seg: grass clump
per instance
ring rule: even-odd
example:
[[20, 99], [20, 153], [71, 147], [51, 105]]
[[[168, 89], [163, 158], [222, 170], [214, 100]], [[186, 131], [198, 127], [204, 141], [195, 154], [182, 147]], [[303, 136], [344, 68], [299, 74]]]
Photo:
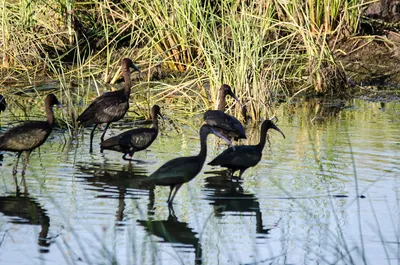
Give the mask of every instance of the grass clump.
[[[132, 57], [147, 75], [141, 82], [140, 92], [145, 91], [146, 97], [142, 102], [151, 106], [162, 88], [168, 95], [172, 84], [179, 90], [173, 101], [180, 105], [195, 101], [193, 112], [215, 107], [219, 86], [223, 83], [230, 84], [245, 104], [251, 116], [257, 119], [272, 111], [276, 98], [285, 99], [304, 91], [327, 93], [344, 84], [345, 76], [341, 65], [336, 62], [331, 50], [337, 40], [356, 33], [362, 6], [356, 0], [260, 1], [212, 1], [196, 0], [183, 2], [177, 1], [89, 1], [53, 0], [42, 2], [2, 0], [2, 28], [0, 37], [3, 43], [0, 52], [2, 56], [1, 74], [5, 83], [17, 79], [33, 84], [44, 78], [59, 79], [60, 88], [69, 100], [80, 100], [87, 97], [87, 91], [93, 91], [93, 86], [86, 85], [88, 79], [114, 83], [118, 80], [115, 68], [123, 57]], [[166, 86], [158, 80], [169, 76], [175, 79]], [[73, 93], [70, 87], [71, 81], [76, 84]], [[184, 83], [194, 84], [187, 88]], [[180, 83], [177, 77], [184, 78]], [[102, 92], [95, 86], [98, 93]]]

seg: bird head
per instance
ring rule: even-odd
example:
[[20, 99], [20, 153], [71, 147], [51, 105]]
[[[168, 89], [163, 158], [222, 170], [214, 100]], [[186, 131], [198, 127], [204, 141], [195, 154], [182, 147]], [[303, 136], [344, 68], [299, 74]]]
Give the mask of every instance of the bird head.
[[[276, 130], [282, 134], [283, 138], [285, 138], [285, 136], [283, 132], [274, 124], [272, 120], [274, 119], [268, 119], [264, 121], [262, 125], [262, 130], [267, 130], [271, 128], [272, 129]], [[276, 120], [278, 119], [276, 118], [275, 118]]]
[[139, 68], [133, 63], [131, 59], [127, 58], [123, 58], [122, 63], [122, 71], [126, 71], [130, 68], [132, 68], [137, 71], [138, 71], [140, 78], [142, 75], [142, 74]]

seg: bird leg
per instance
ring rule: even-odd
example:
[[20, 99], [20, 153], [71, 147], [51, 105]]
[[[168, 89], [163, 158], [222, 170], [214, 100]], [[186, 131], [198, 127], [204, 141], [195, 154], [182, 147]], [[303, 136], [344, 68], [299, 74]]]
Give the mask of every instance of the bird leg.
[[[128, 161], [135, 161], [137, 160], [132, 159], [133, 154], [132, 154], [128, 153], [125, 153], [122, 157], [123, 160]], [[132, 158], [127, 158], [126, 157], [128, 154], [130, 154], [128, 155]]]
[[174, 187], [172, 184], [170, 187], [170, 191], [167, 201], [167, 203], [169, 203], [172, 192], [174, 188]]
[[[131, 162], [135, 162], [139, 164], [141, 164], [145, 163], [144, 161], [140, 160], [138, 160], [130, 158], [126, 158], [126, 157], [128, 154], [127, 152], [126, 154], [125, 154], [122, 156], [123, 160]], [[130, 156], [131, 157], [134, 155], [129, 154]]]
[[89, 152], [92, 153], [93, 151], [92, 144], [93, 142], [94, 132], [97, 127], [97, 125], [96, 123], [92, 130], [90, 136], [90, 148]]
[[240, 180], [242, 175], [245, 171], [247, 169], [241, 169], [238, 177], [238, 180]]
[[104, 137], [108, 128], [110, 124], [111, 123], [107, 123], [102, 135], [101, 136], [101, 141], [104, 141]]
[[228, 168], [227, 171], [227, 176], [230, 177], [231, 181], [232, 180], [233, 174], [234, 173], [232, 169]]
[[176, 217], [174, 209], [172, 204], [168, 204], [169, 216], [173, 217], [172, 218], [176, 219]]
[[17, 157], [17, 158], [16, 162], [13, 168], [13, 172], [12, 172], [14, 176], [17, 174], [17, 169], [19, 160], [22, 153], [23, 152], [18, 152]]
[[31, 153], [31, 149], [30, 151], [26, 151], [25, 153], [24, 164], [22, 172], [22, 174], [24, 174], [28, 164], [29, 158]]
[[182, 184], [177, 184], [176, 186], [175, 184], [175, 189], [174, 194], [173, 194], [171, 199], [168, 204], [172, 204], [172, 202], [179, 189], [181, 188]]

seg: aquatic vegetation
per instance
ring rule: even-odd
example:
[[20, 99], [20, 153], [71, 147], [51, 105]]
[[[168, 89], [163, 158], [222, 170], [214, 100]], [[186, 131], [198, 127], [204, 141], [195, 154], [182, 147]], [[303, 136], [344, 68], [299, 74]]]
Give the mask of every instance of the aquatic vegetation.
[[346, 79], [342, 66], [336, 62], [331, 50], [341, 37], [355, 35], [360, 17], [362, 5], [357, 0], [263, 1], [161, 1], [91, 1], [53, 0], [42, 2], [3, 0], [1, 37], [3, 44], [0, 49], [2, 59], [0, 73], [3, 78], [3, 87], [17, 80], [23, 80], [34, 86], [45, 78], [51, 78], [59, 81], [59, 89], [67, 99], [68, 112], [65, 122], [72, 128], [76, 127], [75, 121], [77, 110], [76, 103], [88, 105], [88, 92], [94, 92], [88, 82], [95, 82], [97, 96], [107, 89], [101, 89], [102, 84], [115, 84], [121, 75], [117, 63], [124, 57], [131, 57], [146, 73], [146, 81], [141, 83], [138, 95], [132, 95], [139, 104], [150, 106], [166, 99], [171, 107], [185, 105], [188, 112], [202, 112], [213, 107], [218, 97], [218, 89], [222, 83], [230, 84], [253, 118], [258, 119], [273, 110], [275, 99], [286, 99], [304, 91], [327, 92], [344, 85]]

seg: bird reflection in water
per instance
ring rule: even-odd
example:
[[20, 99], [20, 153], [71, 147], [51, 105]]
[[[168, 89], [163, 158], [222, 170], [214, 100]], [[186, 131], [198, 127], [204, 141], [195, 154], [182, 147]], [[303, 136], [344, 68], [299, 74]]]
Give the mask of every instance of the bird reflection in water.
[[25, 193], [25, 196], [16, 195], [12, 196], [0, 196], [0, 212], [6, 216], [10, 216], [9, 222], [12, 223], [22, 225], [28, 224], [31, 225], [41, 225], [41, 230], [38, 237], [39, 252], [44, 253], [49, 252], [49, 247], [51, 243], [51, 238], [48, 238], [48, 234], [50, 225], [50, 219], [45, 210], [34, 198], [30, 198]]
[[88, 185], [87, 190], [93, 190], [99, 192], [98, 197], [105, 198], [118, 199], [118, 205], [116, 213], [116, 226], [124, 226], [126, 218], [125, 213], [125, 199], [139, 199], [145, 196], [149, 197], [150, 204], [149, 207], [152, 208], [151, 198], [154, 198], [154, 191], [153, 193], [154, 186], [148, 185], [147, 186], [142, 183], [142, 180], [147, 178], [147, 170], [141, 166], [130, 164], [124, 165], [121, 169], [120, 167], [116, 168], [112, 165], [106, 164], [78, 164], [77, 168], [86, 175], [81, 178], [85, 179]]
[[238, 177], [232, 177], [234, 178], [238, 178], [238, 181], [232, 181], [230, 175], [225, 171], [218, 172], [210, 172], [214, 175], [205, 179], [205, 185], [204, 190], [207, 195], [205, 199], [210, 201], [210, 204], [214, 206], [215, 216], [220, 217], [227, 215], [249, 214], [254, 213], [256, 217], [256, 233], [266, 235], [270, 233], [271, 228], [265, 229], [263, 225], [262, 212], [261, 214], [260, 204], [257, 197], [253, 194], [249, 193], [245, 193], [240, 181]]
[[195, 255], [195, 264], [202, 264], [202, 249], [200, 241], [196, 232], [194, 232], [192, 228], [189, 227], [188, 223], [179, 221], [174, 212], [172, 204], [169, 204], [169, 217], [165, 220], [151, 220], [152, 216], [147, 220], [136, 220], [143, 227], [149, 235], [153, 235], [162, 239], [162, 243], [172, 243], [171, 245], [177, 249], [177, 251], [186, 252], [184, 247], [181, 245], [188, 245], [193, 247]]

